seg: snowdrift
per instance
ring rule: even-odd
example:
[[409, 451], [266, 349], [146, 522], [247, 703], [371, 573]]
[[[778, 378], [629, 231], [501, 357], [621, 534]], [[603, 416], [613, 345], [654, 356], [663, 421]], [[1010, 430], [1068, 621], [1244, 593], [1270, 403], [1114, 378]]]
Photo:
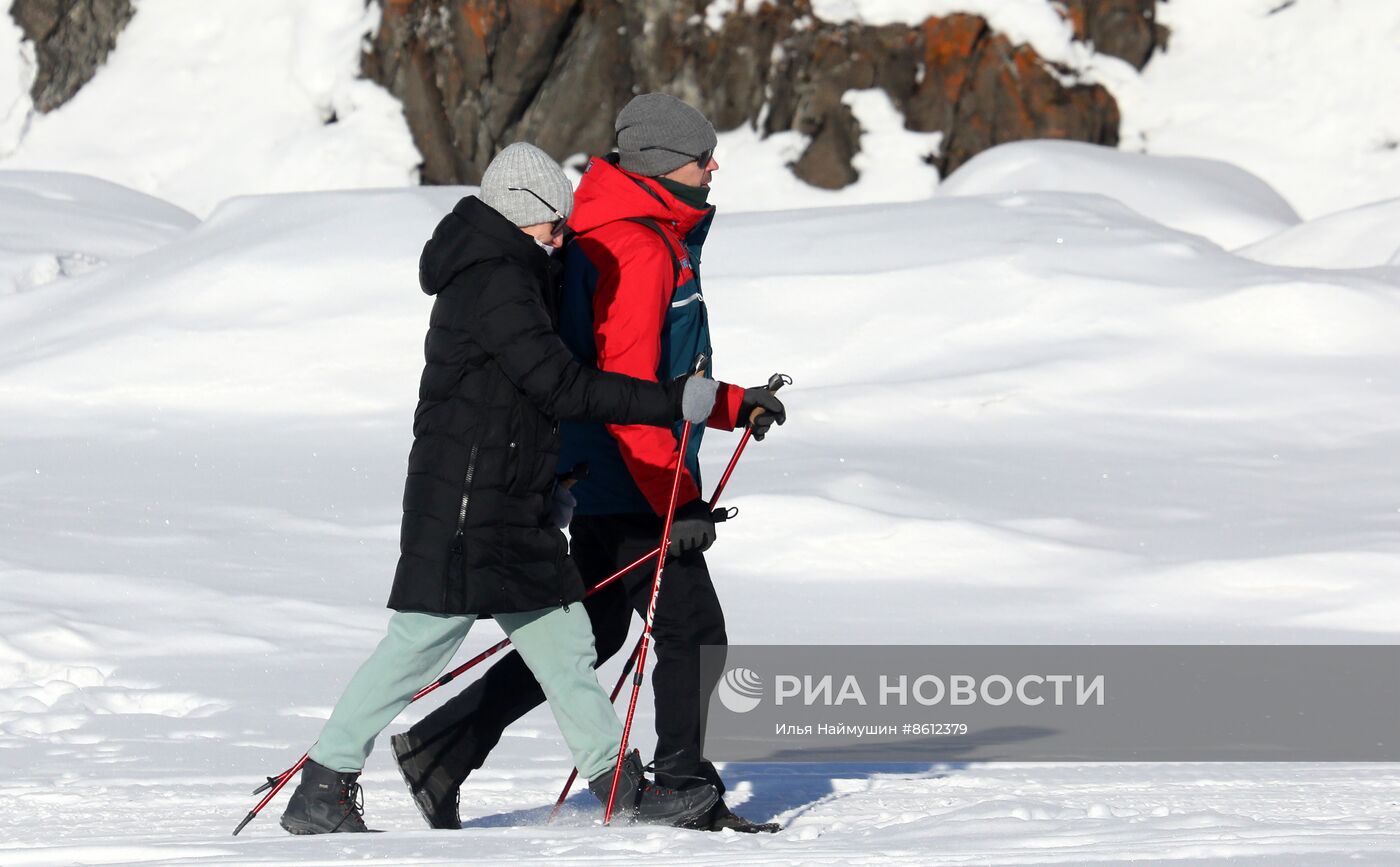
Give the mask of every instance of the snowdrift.
[[194, 216], [164, 201], [87, 176], [47, 172], [4, 172], [0, 174], [0, 223], [5, 227], [0, 238], [0, 294], [24, 291], [99, 268], [108, 263], [152, 250], [181, 236], [199, 223]]
[[1387, 265], [1400, 266], [1400, 198], [1323, 216], [1238, 250], [1240, 254], [1256, 261], [1285, 266], [1341, 269], [1378, 267]]
[[939, 196], [958, 196], [1029, 191], [1058, 191], [1100, 194], [1116, 200], [1166, 226], [1205, 236], [1228, 250], [1271, 236], [1300, 222], [1290, 205], [1264, 181], [1233, 165], [1212, 160], [1148, 156], [1121, 152], [1076, 142], [1034, 141], [1005, 144], [979, 154], [938, 186]]

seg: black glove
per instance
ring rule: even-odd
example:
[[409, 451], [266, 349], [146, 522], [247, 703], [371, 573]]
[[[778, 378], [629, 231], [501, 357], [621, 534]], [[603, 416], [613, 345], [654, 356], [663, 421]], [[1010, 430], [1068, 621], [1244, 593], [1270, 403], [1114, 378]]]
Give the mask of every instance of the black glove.
[[677, 509], [671, 527], [668, 555], [677, 556], [695, 551], [703, 552], [713, 544], [717, 535], [714, 520], [709, 506], [703, 499], [697, 498]]
[[[753, 438], [761, 441], [774, 423], [781, 425], [785, 422], [785, 408], [781, 401], [765, 386], [745, 389], [739, 412], [739, 426], [752, 428]], [[756, 407], [764, 410], [756, 418], [751, 420], [752, 414]]]

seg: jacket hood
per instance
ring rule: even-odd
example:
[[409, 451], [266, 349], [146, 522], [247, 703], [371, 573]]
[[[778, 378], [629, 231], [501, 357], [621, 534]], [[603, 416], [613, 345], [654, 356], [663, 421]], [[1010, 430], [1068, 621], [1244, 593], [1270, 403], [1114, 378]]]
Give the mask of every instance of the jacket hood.
[[627, 172], [616, 165], [616, 155], [591, 158], [575, 194], [574, 208], [568, 222], [570, 229], [579, 234], [619, 220], [638, 217], [645, 217], [672, 224], [682, 238], [713, 212], [715, 208], [696, 209], [678, 199], [653, 179]]
[[425, 243], [419, 265], [419, 282], [424, 293], [432, 297], [449, 285], [456, 276], [470, 267], [492, 260], [512, 260], [532, 269], [547, 268], [548, 257], [531, 238], [496, 211], [473, 195], [461, 199], [450, 213], [439, 222], [430, 240]]

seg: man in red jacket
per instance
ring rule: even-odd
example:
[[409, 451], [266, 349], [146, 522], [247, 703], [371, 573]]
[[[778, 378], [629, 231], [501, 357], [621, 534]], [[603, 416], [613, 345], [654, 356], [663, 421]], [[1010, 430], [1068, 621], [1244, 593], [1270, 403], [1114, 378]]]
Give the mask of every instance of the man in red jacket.
[[[635, 97], [616, 118], [618, 153], [591, 160], [577, 191], [569, 225], [576, 235], [567, 247], [559, 334], [582, 363], [644, 379], [666, 381], [686, 371], [698, 353], [713, 356], [699, 272], [701, 249], [715, 212], [707, 200], [716, 163], [714, 129], [700, 112], [674, 97], [654, 92]], [[708, 504], [701, 497], [698, 429], [685, 456], [671, 546], [654, 625], [657, 747], [653, 764], [658, 781], [675, 789], [708, 783], [725, 792], [718, 772], [703, 756], [703, 727], [714, 682], [702, 682], [699, 655], [701, 645], [727, 645], [724, 616], [703, 555], [717, 535]], [[577, 500], [570, 525], [571, 553], [590, 587], [650, 551], [659, 541], [676, 466], [679, 430], [639, 426], [565, 423], [561, 431], [561, 471], [587, 462], [589, 478], [572, 489]], [[522, 661], [512, 655], [493, 667], [482, 679], [393, 742], [400, 766], [426, 819], [435, 827], [456, 827], [459, 784], [483, 762], [507, 725], [544, 699]], [[600, 663], [617, 652], [626, 640], [632, 609], [645, 617], [654, 567], [648, 563], [584, 602], [593, 625]], [[756, 407], [766, 410], [753, 422], [757, 439], [785, 418], [782, 404], [764, 388], [722, 388], [707, 425], [728, 430], [747, 422]], [[694, 827], [757, 833], [780, 830], [776, 823], [756, 824], [736, 815], [721, 801]]]

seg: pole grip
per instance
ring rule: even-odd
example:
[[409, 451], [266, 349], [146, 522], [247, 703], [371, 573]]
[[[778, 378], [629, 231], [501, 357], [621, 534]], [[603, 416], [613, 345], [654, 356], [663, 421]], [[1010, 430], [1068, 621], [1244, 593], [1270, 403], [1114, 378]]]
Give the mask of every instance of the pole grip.
[[[781, 373], [774, 373], [769, 379], [765, 387], [769, 392], [774, 394], [786, 384], [791, 384], [793, 380], [788, 375]], [[755, 407], [751, 412], [749, 418], [750, 427], [765, 410], [761, 407]]]

